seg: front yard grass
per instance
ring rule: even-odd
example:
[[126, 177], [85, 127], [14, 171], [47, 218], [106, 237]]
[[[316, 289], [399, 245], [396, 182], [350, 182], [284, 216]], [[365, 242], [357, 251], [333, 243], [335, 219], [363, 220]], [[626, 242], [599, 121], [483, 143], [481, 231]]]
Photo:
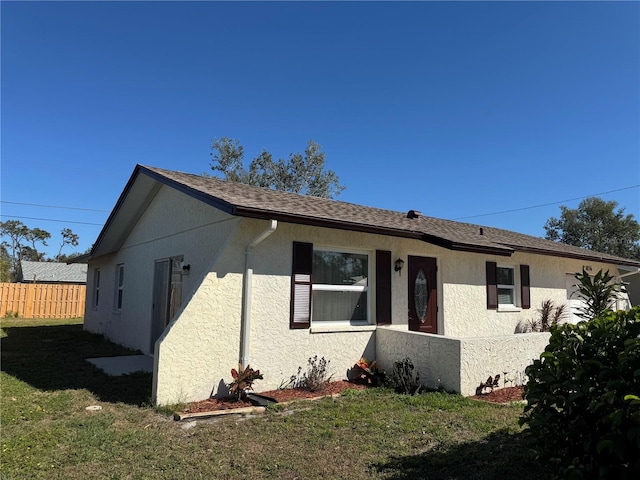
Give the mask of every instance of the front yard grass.
[[[497, 406], [439, 392], [409, 397], [382, 389], [348, 391], [339, 398], [270, 409], [263, 415], [250, 418], [229, 417], [216, 421], [174, 422], [171, 417], [149, 406], [151, 375], [107, 377], [83, 359], [89, 357], [131, 353], [83, 330], [80, 324], [50, 325], [45, 321], [2, 320], [1, 449], [1, 469], [2, 479], [215, 479], [271, 478], [292, 479], [348, 478], [353, 479], [469, 479], [518, 478], [522, 480], [546, 478], [548, 474], [532, 459], [520, 439], [517, 421], [523, 406]], [[100, 404], [102, 411], [87, 412], [85, 406]]]

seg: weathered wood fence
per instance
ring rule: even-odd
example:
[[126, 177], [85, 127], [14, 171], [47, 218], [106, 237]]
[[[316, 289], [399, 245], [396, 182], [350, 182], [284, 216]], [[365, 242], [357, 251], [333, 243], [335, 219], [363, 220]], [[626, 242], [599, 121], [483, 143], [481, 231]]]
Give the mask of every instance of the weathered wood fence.
[[75, 318], [84, 316], [85, 307], [86, 285], [34, 284], [8, 283], [0, 283], [0, 317], [17, 315], [24, 318]]

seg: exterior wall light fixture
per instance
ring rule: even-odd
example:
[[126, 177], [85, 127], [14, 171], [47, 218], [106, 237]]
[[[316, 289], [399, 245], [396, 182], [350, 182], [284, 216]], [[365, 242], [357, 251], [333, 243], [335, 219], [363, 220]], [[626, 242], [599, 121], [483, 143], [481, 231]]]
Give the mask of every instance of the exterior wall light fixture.
[[404, 262], [405, 263], [401, 258], [398, 258], [394, 263], [394, 267], [395, 271], [400, 273], [404, 266]]

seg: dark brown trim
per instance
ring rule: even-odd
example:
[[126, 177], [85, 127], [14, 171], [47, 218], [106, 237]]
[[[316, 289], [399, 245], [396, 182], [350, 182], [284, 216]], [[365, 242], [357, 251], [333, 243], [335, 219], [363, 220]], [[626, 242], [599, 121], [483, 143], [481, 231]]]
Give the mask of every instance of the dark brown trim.
[[530, 291], [530, 270], [528, 265], [520, 265], [520, 271], [521, 293], [521, 307], [524, 309], [531, 309]]
[[312, 279], [313, 243], [293, 242], [293, 252], [291, 286], [290, 325], [290, 329], [306, 329], [310, 327], [311, 309]]
[[375, 291], [376, 301], [376, 324], [381, 325], [387, 325], [392, 323], [392, 289], [391, 285], [392, 277], [392, 256], [390, 251], [376, 250], [376, 274], [375, 283], [376, 287]]
[[487, 301], [487, 309], [498, 309], [497, 278], [497, 263], [486, 261], [486, 279]]

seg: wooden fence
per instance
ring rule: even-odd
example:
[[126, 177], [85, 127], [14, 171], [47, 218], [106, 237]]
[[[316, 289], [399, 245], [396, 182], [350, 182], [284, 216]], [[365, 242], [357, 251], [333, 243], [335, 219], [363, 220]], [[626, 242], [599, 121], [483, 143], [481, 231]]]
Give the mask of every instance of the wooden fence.
[[6, 283], [0, 283], [0, 317], [17, 315], [24, 318], [69, 318], [84, 317], [86, 289], [86, 285], [36, 284]]

